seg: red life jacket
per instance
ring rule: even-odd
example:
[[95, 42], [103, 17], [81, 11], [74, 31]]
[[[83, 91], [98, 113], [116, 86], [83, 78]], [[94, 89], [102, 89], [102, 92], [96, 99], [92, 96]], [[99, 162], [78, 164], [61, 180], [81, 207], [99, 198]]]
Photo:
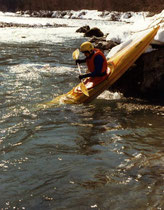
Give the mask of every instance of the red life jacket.
[[102, 56], [104, 60], [102, 69], [101, 73], [105, 72], [107, 69], [107, 61], [104, 55], [100, 50], [95, 48], [94, 50], [94, 54], [90, 57], [92, 58], [87, 58], [86, 61], [88, 68], [88, 69], [91, 73], [94, 72], [95, 68], [94, 63], [95, 56], [100, 55]]

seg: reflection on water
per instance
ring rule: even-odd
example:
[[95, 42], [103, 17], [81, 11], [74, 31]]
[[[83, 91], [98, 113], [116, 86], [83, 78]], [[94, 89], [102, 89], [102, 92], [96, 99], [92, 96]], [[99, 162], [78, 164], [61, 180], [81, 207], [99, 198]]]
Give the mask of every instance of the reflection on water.
[[88, 105], [63, 105], [40, 110], [36, 110], [36, 104], [49, 100], [58, 95], [66, 92], [78, 83], [78, 73], [70, 55], [75, 48], [73, 40], [56, 46], [48, 44], [18, 45], [1, 45], [0, 90], [0, 193], [0, 208], [5, 209], [77, 209], [77, 207], [84, 209], [162, 209], [164, 205], [163, 199], [164, 189], [163, 177], [164, 171], [164, 164], [163, 142], [164, 134], [163, 125], [164, 121], [163, 114], [163, 107], [157, 107], [150, 105], [145, 105], [133, 99], [126, 99], [120, 96], [106, 93]]

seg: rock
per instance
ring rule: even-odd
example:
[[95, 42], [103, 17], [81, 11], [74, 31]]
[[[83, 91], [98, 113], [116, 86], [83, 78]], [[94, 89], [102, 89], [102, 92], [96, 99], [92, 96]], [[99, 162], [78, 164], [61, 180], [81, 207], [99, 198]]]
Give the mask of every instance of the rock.
[[30, 15], [30, 10], [25, 10], [27, 11], [22, 11], [23, 13], [23, 15]]
[[78, 17], [80, 18], [85, 15], [86, 15], [86, 11], [81, 11]]
[[63, 18], [66, 14], [67, 16], [67, 11], [61, 11], [61, 18]]
[[[111, 48], [116, 46], [118, 44], [112, 41], [106, 41], [106, 37], [108, 34], [105, 36], [104, 36], [103, 32], [100, 31], [100, 29], [96, 28], [89, 29], [91, 28], [87, 25], [85, 26], [84, 26], [78, 29], [76, 32], [83, 33], [85, 33], [85, 37], [86, 35], [86, 34], [92, 37], [87, 41], [91, 41], [89, 42], [94, 43], [95, 48], [97, 48], [103, 51], [106, 50], [110, 50]], [[96, 33], [96, 37], [95, 35]]]
[[101, 13], [100, 17], [104, 17], [109, 15], [111, 13], [108, 11], [102, 11], [102, 15]]
[[128, 19], [132, 17], [132, 13], [130, 12], [126, 12], [123, 16], [123, 18]]
[[[75, 31], [79, 33], [84, 33], [84, 36], [87, 37], [93, 37], [93, 38], [91, 42], [96, 42], [94, 41], [93, 40], [94, 39], [96, 40], [97, 39], [97, 41], [101, 41], [97, 38], [99, 38], [104, 36], [104, 34], [99, 28], [95, 27], [90, 29], [90, 28], [87, 24], [86, 26], [81, 27]], [[103, 41], [105, 41], [105, 36], [104, 39]]]
[[120, 19], [121, 14], [118, 12], [114, 12], [111, 16], [111, 21], [119, 21]]
[[[38, 24], [31, 25], [27, 24], [15, 23], [8, 23], [0, 22], [0, 28], [11, 27], [19, 27], [24, 28], [22, 27], [32, 28], [36, 28], [34, 27], [40, 28], [45, 27], [44, 25]], [[63, 25], [57, 24], [54, 23], [53, 25], [49, 24], [46, 24], [46, 28], [47, 27], [64, 27], [62, 26], [66, 27], [68, 25], [61, 24]]]
[[53, 14], [53, 12], [48, 10], [40, 10], [38, 11], [33, 11], [30, 15], [33, 17], [44, 17], [51, 18]]
[[123, 93], [125, 97], [134, 97], [147, 99], [150, 101], [157, 102], [161, 104], [164, 104], [164, 55], [164, 48], [160, 48], [160, 49], [147, 53], [141, 55], [139, 59], [138, 59], [135, 64], [137, 65], [131, 67], [117, 82], [113, 84], [110, 90], [115, 91], [119, 91]]
[[99, 37], [103, 37], [104, 35], [102, 31], [99, 29], [99, 28], [95, 27], [91, 29], [84, 34], [85, 37], [90, 37], [94, 36]]
[[76, 30], [76, 32], [81, 33], [85, 33], [90, 30], [90, 28], [87, 24], [86, 26], [80, 27], [80, 28]]
[[98, 42], [96, 45], [95, 43], [95, 48], [97, 48], [103, 51], [105, 50], [109, 50], [116, 46], [117, 44], [115, 42], [111, 41], [102, 41]]
[[33, 11], [31, 14], [32, 17], [40, 17], [40, 12], [38, 11]]
[[106, 41], [106, 37], [96, 37], [94, 36], [92, 37], [88, 40], [92, 43], [97, 43], [101, 41]]
[[162, 50], [162, 48], [147, 54], [143, 54], [142, 58], [143, 60], [144, 65], [143, 68], [143, 80], [140, 89], [143, 94], [150, 98], [154, 98], [154, 99], [163, 97], [163, 103], [164, 101], [164, 47]]
[[72, 17], [73, 13], [70, 11], [55, 11], [53, 12], [51, 17], [54, 18], [64, 18], [66, 16], [68, 19]]
[[96, 49], [97, 48], [103, 51], [105, 50], [109, 50], [118, 45], [116, 44], [118, 43], [116, 43], [112, 41], [98, 41], [100, 42], [96, 42], [94, 45]]
[[115, 42], [111, 40], [112, 41], [106, 41], [106, 37], [96, 37], [94, 36], [88, 40], [92, 43], [94, 43], [95, 48], [97, 48], [103, 51], [105, 50], [109, 50], [118, 45], [119, 44]]
[[152, 48], [159, 49], [164, 48], [164, 43], [159, 41], [153, 41], [151, 44]]
[[53, 13], [52, 11], [40, 11], [41, 18], [42, 17], [44, 17], [51, 18]]

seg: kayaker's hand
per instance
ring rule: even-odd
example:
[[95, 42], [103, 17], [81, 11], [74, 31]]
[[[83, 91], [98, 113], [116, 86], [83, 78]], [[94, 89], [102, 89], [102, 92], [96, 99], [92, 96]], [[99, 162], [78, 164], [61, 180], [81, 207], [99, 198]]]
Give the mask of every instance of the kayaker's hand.
[[84, 75], [79, 75], [79, 79], [82, 80], [84, 77]]
[[81, 61], [82, 60], [78, 59], [75, 61], [76, 65], [81, 63]]

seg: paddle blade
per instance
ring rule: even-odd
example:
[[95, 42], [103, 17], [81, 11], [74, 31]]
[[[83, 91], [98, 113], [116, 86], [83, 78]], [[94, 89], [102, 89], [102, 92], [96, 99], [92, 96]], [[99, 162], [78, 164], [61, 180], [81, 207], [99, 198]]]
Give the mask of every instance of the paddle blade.
[[89, 96], [88, 90], [87, 89], [83, 82], [82, 82], [80, 86], [81, 87], [81, 91], [87, 96]]
[[[82, 92], [87, 96], [89, 96], [88, 90], [87, 89], [83, 82], [81, 82], [80, 87]], [[77, 49], [73, 52], [72, 56], [74, 60], [77, 60], [79, 56], [80, 52], [79, 49]], [[81, 75], [81, 72], [79, 64], [78, 65], [79, 72]]]
[[79, 53], [79, 49], [77, 49], [73, 52], [72, 56], [74, 60], [77, 60], [79, 56], [80, 52]]

